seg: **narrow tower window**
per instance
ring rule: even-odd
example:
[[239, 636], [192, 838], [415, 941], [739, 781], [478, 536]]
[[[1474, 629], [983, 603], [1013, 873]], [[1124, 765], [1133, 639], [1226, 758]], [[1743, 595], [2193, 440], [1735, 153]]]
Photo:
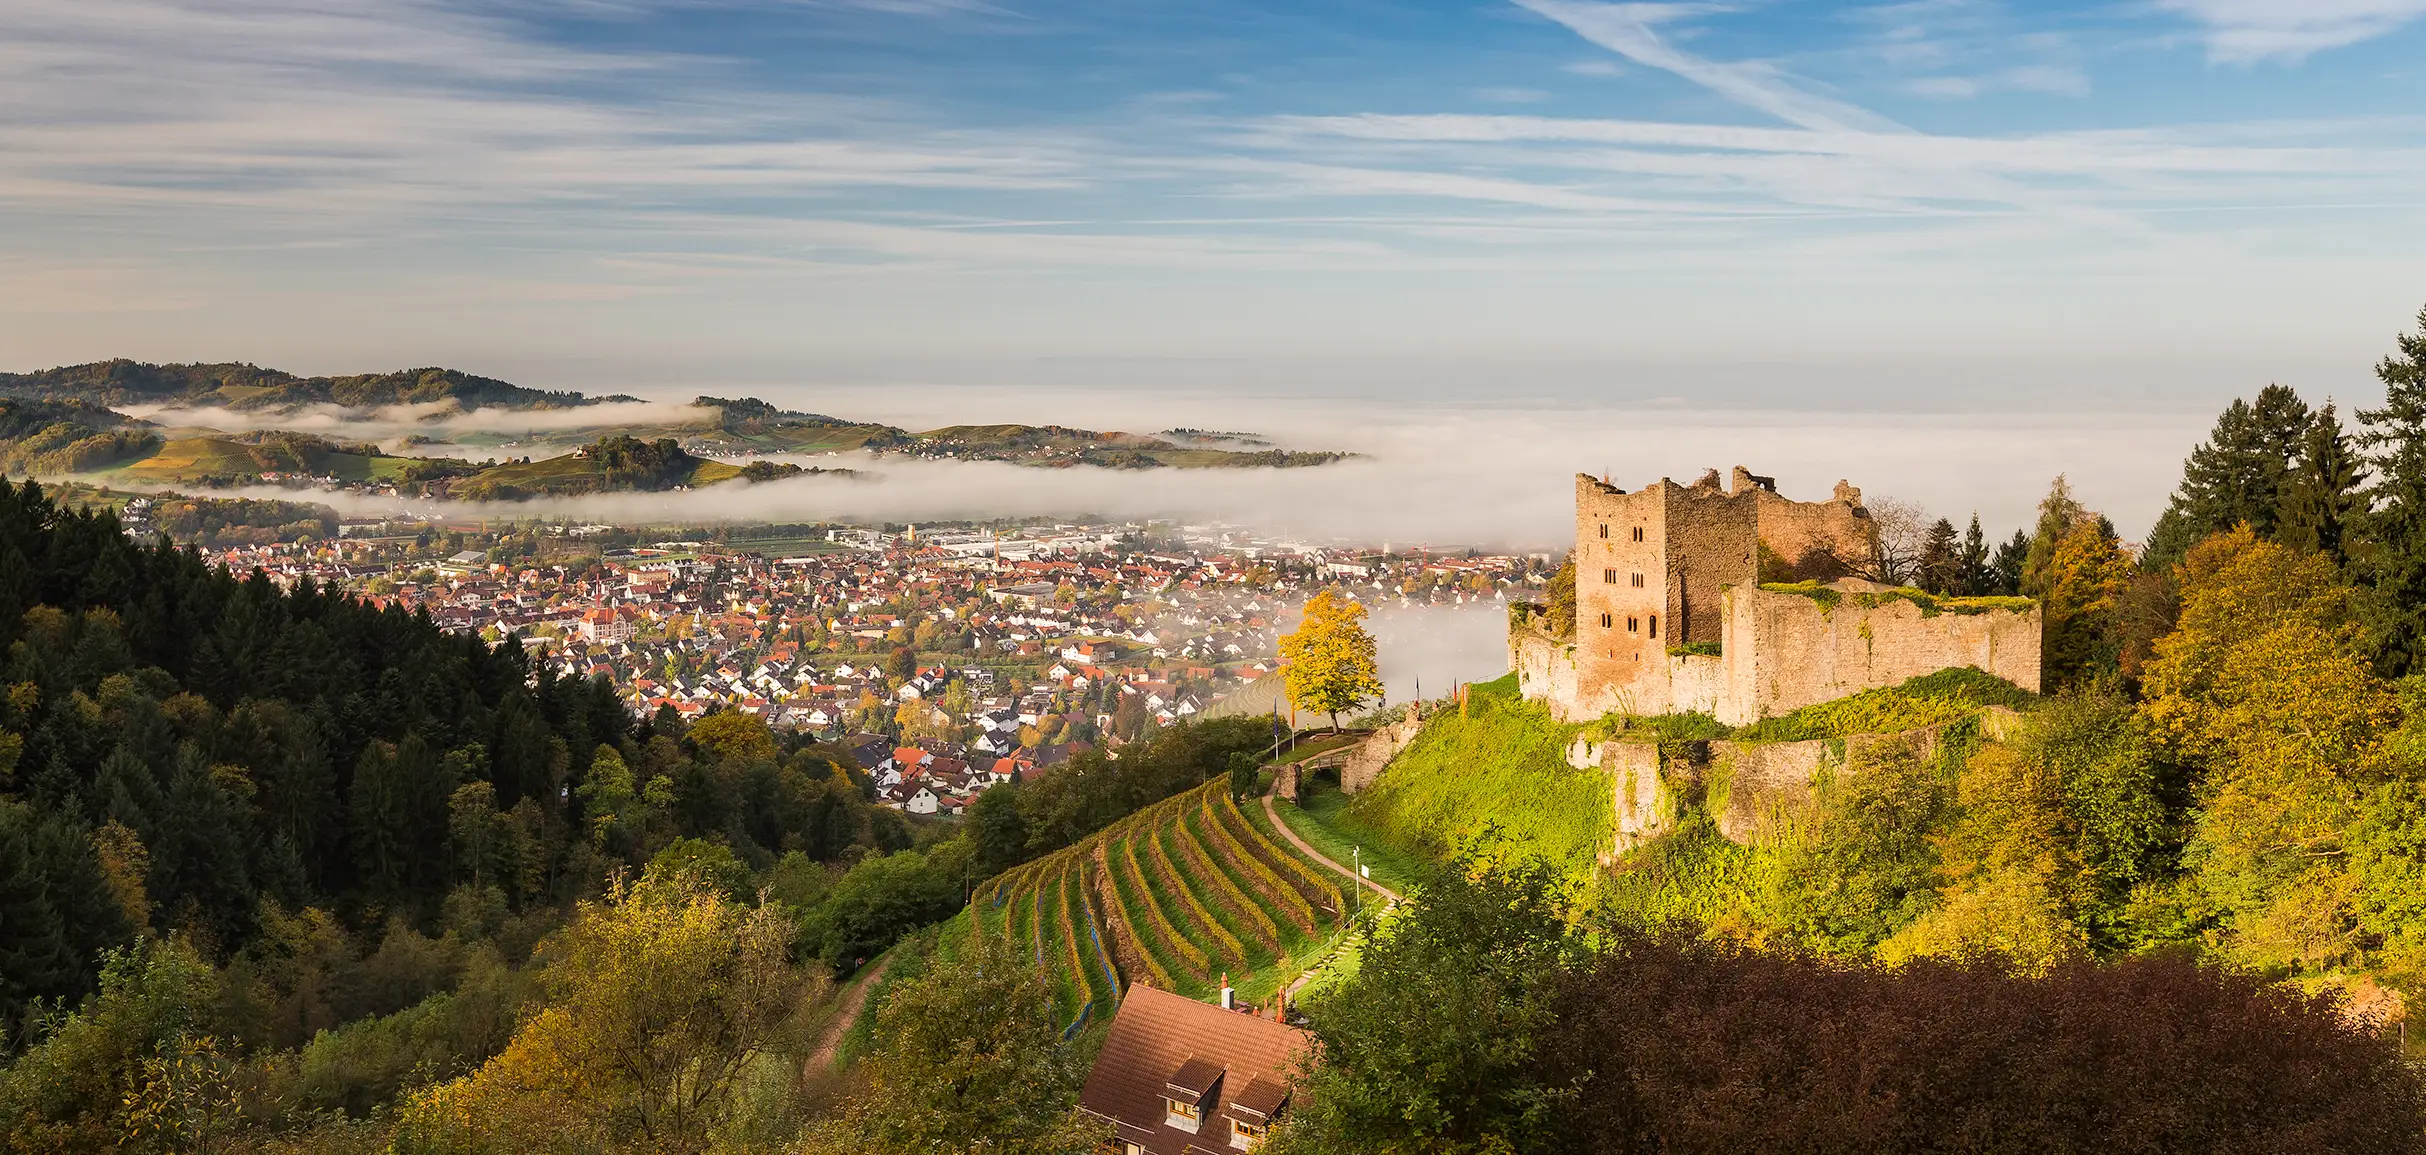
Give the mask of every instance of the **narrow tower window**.
[[1601, 626], [1604, 628], [1611, 628], [1613, 615], [1604, 612], [1601, 616]]
[[1638, 526], [1632, 529], [1632, 540], [1639, 543], [1645, 540], [1643, 528]]
[[1643, 588], [1645, 585], [1644, 575], [1638, 572], [1631, 575], [1631, 585], [1635, 588]]
[[1648, 636], [1654, 640], [1659, 636], [1658, 627], [1658, 619], [1656, 615], [1648, 617]]
[[1609, 537], [1609, 527], [1606, 523], [1599, 526], [1599, 536], [1605, 539]]
[[1617, 581], [1617, 575], [1618, 571], [1613, 568], [1604, 569], [1604, 582], [1614, 585]]

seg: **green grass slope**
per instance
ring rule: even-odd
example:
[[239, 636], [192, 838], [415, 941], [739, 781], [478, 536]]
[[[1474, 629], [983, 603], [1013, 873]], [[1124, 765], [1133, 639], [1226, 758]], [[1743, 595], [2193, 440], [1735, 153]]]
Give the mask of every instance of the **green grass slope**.
[[158, 443], [156, 452], [121, 464], [111, 471], [112, 480], [151, 484], [231, 484], [254, 480], [264, 471], [334, 477], [341, 481], [391, 481], [399, 479], [417, 459], [386, 456], [366, 446], [341, 446], [314, 438], [281, 433], [250, 439], [227, 437], [186, 437]]
[[1555, 722], [1544, 705], [1521, 698], [1513, 675], [1471, 686], [1465, 710], [1448, 710], [1436, 715], [1372, 786], [1354, 799], [1349, 810], [1359, 820], [1443, 859], [1491, 843], [1503, 854], [1539, 859], [1576, 884], [1589, 881], [1613, 839], [1613, 793], [1606, 774], [1597, 769], [1579, 770], [1567, 765], [1563, 751], [1582, 727]]

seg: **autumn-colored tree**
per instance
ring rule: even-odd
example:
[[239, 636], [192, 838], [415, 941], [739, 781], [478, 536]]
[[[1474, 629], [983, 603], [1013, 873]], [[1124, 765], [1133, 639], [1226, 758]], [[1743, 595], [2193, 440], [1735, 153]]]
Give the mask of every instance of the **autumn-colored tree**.
[[1035, 962], [1002, 936], [969, 936], [951, 957], [891, 989], [875, 1016], [876, 1050], [862, 1062], [858, 1086], [837, 1115], [811, 1130], [801, 1155], [890, 1155], [895, 1152], [976, 1153], [995, 1155], [1086, 1155], [1103, 1149], [1110, 1129], [1076, 1107], [1076, 1095], [1086, 1064], [1054, 1023], [1050, 987]]
[[2133, 563], [2103, 519], [2088, 518], [2075, 525], [2056, 545], [2042, 573], [2039, 588], [2043, 606], [2043, 672], [2045, 684], [2052, 689], [2074, 684], [2116, 663], [2120, 649], [2115, 623], [2118, 605], [2132, 578]]
[[2230, 932], [2228, 949], [2251, 961], [2274, 965], [2324, 966], [2342, 963], [2357, 947], [2359, 881], [2350, 871], [2345, 837], [2369, 794], [2399, 771], [2387, 740], [2400, 709], [2394, 689], [2371, 673], [2347, 588], [2338, 583], [2328, 558], [2264, 542], [2245, 526], [2193, 546], [2183, 562], [2183, 607], [2178, 629], [2160, 642], [2145, 674], [2143, 712], [2152, 734], [2174, 754], [2205, 770], [2204, 800], [2188, 855], [2199, 893]]
[[614, 882], [603, 902], [584, 903], [547, 952], [547, 1006], [521, 1028], [505, 1051], [473, 1073], [415, 1095], [399, 1122], [400, 1148], [452, 1152], [697, 1152], [733, 1116], [758, 1058], [787, 1045], [796, 1012], [816, 995], [819, 984], [789, 962], [791, 928], [776, 908], [743, 906], [696, 871], [652, 872], [635, 883]]
[[775, 740], [767, 725], [757, 717], [735, 711], [723, 711], [703, 719], [691, 727], [687, 734], [689, 740], [718, 762], [773, 762], [778, 752]]
[[1299, 708], [1329, 714], [1334, 732], [1339, 729], [1338, 715], [1384, 693], [1376, 667], [1376, 642], [1362, 624], [1367, 612], [1362, 604], [1325, 588], [1306, 603], [1300, 627], [1278, 640], [1291, 702]]

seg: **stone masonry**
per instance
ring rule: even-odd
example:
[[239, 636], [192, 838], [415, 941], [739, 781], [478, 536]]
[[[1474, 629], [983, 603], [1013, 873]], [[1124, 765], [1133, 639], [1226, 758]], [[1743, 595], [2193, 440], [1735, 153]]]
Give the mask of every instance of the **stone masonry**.
[[1854, 578], [1830, 584], [1827, 595], [1760, 588], [1761, 548], [1789, 563], [1823, 552], [1856, 568], [1872, 560], [1875, 537], [1859, 490], [1840, 480], [1828, 501], [1797, 502], [1777, 494], [1773, 481], [1738, 466], [1723, 490], [1715, 470], [1688, 487], [1664, 479], [1632, 494], [1588, 475], [1576, 478], [1576, 620], [1572, 639], [1552, 638], [1537, 616], [1511, 624], [1511, 662], [1525, 696], [1545, 701], [1561, 720], [1582, 721], [1614, 713], [1646, 715], [1699, 711], [1735, 726], [1950, 667], [1975, 666], [2035, 692], [2039, 684], [2040, 613], [2036, 606], [1976, 607], [1943, 613]]

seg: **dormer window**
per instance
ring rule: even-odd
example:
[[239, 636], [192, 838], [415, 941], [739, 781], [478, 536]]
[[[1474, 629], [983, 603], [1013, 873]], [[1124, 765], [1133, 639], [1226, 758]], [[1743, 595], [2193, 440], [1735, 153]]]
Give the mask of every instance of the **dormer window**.
[[1167, 1079], [1164, 1094], [1166, 1109], [1165, 1126], [1192, 1133], [1199, 1132], [1204, 1109], [1215, 1097], [1225, 1071], [1224, 1066], [1203, 1057], [1192, 1057]]
[[1231, 1127], [1230, 1144], [1234, 1149], [1251, 1150], [1265, 1138], [1268, 1132], [1268, 1125], [1251, 1122], [1233, 1116], [1229, 1121]]

